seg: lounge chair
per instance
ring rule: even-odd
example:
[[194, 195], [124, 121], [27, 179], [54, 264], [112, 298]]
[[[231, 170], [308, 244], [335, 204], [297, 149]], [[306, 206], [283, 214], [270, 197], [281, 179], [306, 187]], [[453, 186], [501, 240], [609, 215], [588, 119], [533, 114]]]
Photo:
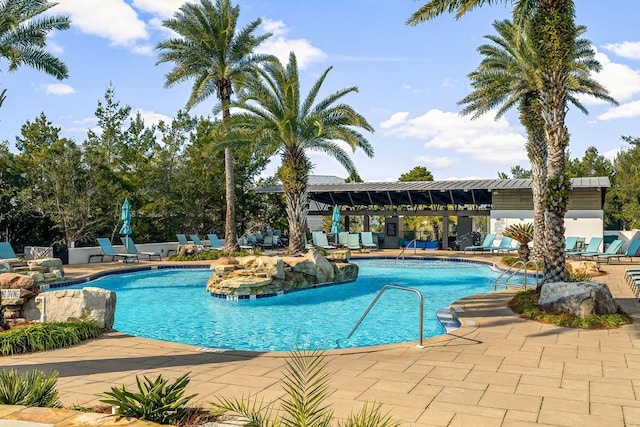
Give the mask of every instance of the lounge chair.
[[572, 251], [566, 252], [566, 255], [570, 257], [580, 257], [584, 253], [599, 253], [598, 250], [599, 247], [602, 242], [603, 238], [599, 237], [594, 237], [590, 239], [589, 243], [586, 248], [582, 251]]
[[275, 240], [273, 235], [265, 235], [261, 244], [259, 245], [264, 249], [273, 249], [275, 246]]
[[482, 248], [482, 251], [490, 251], [493, 255], [494, 251], [498, 253], [501, 251], [506, 251], [511, 248], [512, 243], [513, 239], [509, 237], [505, 236], [503, 236], [500, 241], [498, 245], [493, 245]]
[[104, 261], [104, 256], [110, 256], [113, 262], [116, 258], [120, 258], [124, 262], [130, 260], [134, 260], [139, 262], [139, 258], [137, 254], [124, 253], [120, 253], [116, 252], [108, 238], [97, 238], [98, 244], [100, 245], [102, 252], [101, 254], [94, 254], [89, 256], [88, 262], [90, 263], [92, 258], [100, 257], [100, 262]]
[[302, 234], [304, 234], [305, 248], [307, 250], [315, 248], [313, 244], [308, 242], [307, 236], [306, 232]]
[[348, 240], [349, 232], [345, 231], [343, 232], [338, 233], [338, 242], [339, 246], [344, 247], [346, 247], [348, 243]]
[[483, 245], [475, 245], [466, 247], [463, 249], [463, 253], [466, 253], [467, 250], [474, 251], [481, 251], [488, 250], [484, 248], [491, 247], [496, 236], [496, 233], [490, 233], [488, 234], [487, 234], [482, 244]]
[[565, 238], [565, 252], [574, 251], [576, 250], [576, 246], [578, 241], [578, 237], [573, 236], [569, 236]]
[[360, 244], [360, 238], [359, 234], [349, 234], [348, 236], [347, 249], [352, 250], [356, 250], [360, 251], [362, 250], [362, 246]]
[[8, 264], [13, 267], [17, 267], [26, 265], [26, 262], [18, 257], [15, 252], [12, 246], [9, 242], [0, 242], [0, 260], [4, 263]]
[[159, 252], [143, 251], [139, 251], [136, 247], [135, 243], [131, 237], [121, 237], [121, 240], [126, 249], [129, 254], [143, 255], [148, 256], [149, 260], [154, 257], [156, 257], [160, 260], [162, 260], [161, 254]]
[[[216, 250], [223, 250], [224, 248], [217, 235], [218, 234], [212, 233], [208, 233], [207, 236], [210, 242], [212, 248]], [[244, 246], [248, 246], [248, 244], [246, 245], [240, 245], [240, 241], [238, 243], [240, 247]]]
[[616, 255], [625, 242], [626, 241], [618, 239], [613, 241], [607, 248], [604, 252], [597, 252], [599, 251], [591, 252], [585, 252], [581, 254], [581, 257], [586, 258], [595, 258], [601, 255]]
[[336, 249], [336, 246], [330, 245], [328, 242], [327, 235], [323, 232], [317, 232], [315, 235], [316, 241], [315, 239], [316, 243], [315, 245], [326, 250], [329, 250]]
[[189, 244], [189, 242], [185, 234], [176, 234], [177, 238], [180, 245], [185, 245]]
[[366, 249], [378, 249], [378, 245], [373, 242], [373, 237], [372, 232], [368, 231], [370, 232], [361, 232], [360, 234], [360, 238], [362, 246]]
[[598, 259], [606, 259], [608, 264], [610, 259], [617, 258], [619, 262], [621, 258], [628, 257], [632, 262], [634, 256], [637, 256], [638, 251], [640, 248], [640, 240], [632, 240], [629, 245], [626, 251], [622, 253], [610, 254], [602, 254], [598, 255]]

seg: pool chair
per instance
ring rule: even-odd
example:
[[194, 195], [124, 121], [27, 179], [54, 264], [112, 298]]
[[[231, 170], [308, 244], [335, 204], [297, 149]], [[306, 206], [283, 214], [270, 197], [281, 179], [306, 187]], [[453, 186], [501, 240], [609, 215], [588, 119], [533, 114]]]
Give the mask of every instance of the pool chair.
[[352, 250], [356, 250], [360, 251], [362, 250], [362, 246], [360, 244], [360, 235], [358, 234], [349, 234], [348, 236], [347, 249]]
[[342, 247], [346, 247], [348, 243], [348, 240], [349, 232], [346, 231], [338, 233], [338, 245]]
[[139, 262], [139, 258], [137, 254], [124, 253], [120, 253], [116, 252], [108, 238], [97, 238], [98, 243], [100, 246], [102, 253], [100, 254], [93, 254], [89, 256], [88, 262], [91, 263], [92, 258], [98, 258], [99, 256], [101, 262], [104, 261], [104, 256], [110, 256], [112, 261], [116, 260], [116, 258], [120, 258], [120, 260], [124, 262], [135, 261]]
[[180, 245], [188, 245], [189, 243], [189, 242], [185, 234], [176, 234], [177, 238]]
[[483, 245], [478, 245], [468, 246], [463, 249], [463, 253], [466, 253], [467, 250], [472, 251], [482, 251], [489, 250], [485, 248], [487, 248], [491, 247], [496, 236], [496, 233], [491, 233], [487, 234], [482, 244]]
[[640, 240], [632, 240], [629, 245], [625, 252], [621, 253], [611, 254], [602, 254], [598, 255], [598, 260], [606, 259], [608, 264], [610, 259], [615, 258], [619, 261], [622, 258], [628, 257], [632, 262], [634, 256], [637, 256], [638, 251], [640, 248]]
[[586, 248], [582, 251], [571, 251], [566, 253], [567, 256], [572, 257], [579, 258], [582, 254], [589, 253], [601, 253], [597, 251], [604, 238], [600, 237], [594, 237], [590, 239], [589, 243]]
[[370, 232], [361, 232], [360, 234], [360, 238], [362, 246], [366, 249], [378, 249], [378, 245], [373, 242], [373, 236], [372, 232], [368, 231]]
[[574, 251], [576, 250], [577, 243], [579, 238], [574, 236], [570, 236], [565, 238], [565, 252]]
[[328, 243], [327, 236], [324, 232], [320, 232], [315, 234], [316, 242], [316, 246], [317, 246], [326, 250], [329, 250], [336, 249], [336, 246], [331, 245]]
[[500, 241], [498, 245], [492, 245], [488, 247], [483, 248], [482, 250], [485, 251], [490, 251], [493, 255], [494, 251], [495, 253], [499, 253], [501, 251], [508, 251], [511, 247], [513, 240], [512, 238], [505, 236], [503, 236]]
[[138, 250], [132, 238], [130, 237], [121, 237], [121, 240], [124, 246], [127, 253], [132, 254], [148, 256], [149, 260], [152, 258], [156, 257], [160, 260], [162, 260], [161, 254], [159, 252], [141, 251]]
[[[208, 233], [207, 236], [210, 242], [211, 246], [212, 249], [217, 250], [223, 250], [224, 248], [217, 235], [218, 234], [212, 233]], [[240, 247], [244, 246], [248, 246], [248, 244], [246, 245], [240, 245], [240, 241], [238, 241], [238, 243]]]
[[613, 241], [607, 248], [604, 252], [595, 251], [593, 252], [583, 252], [580, 256], [583, 258], [591, 258], [595, 259], [601, 255], [617, 255], [619, 251], [625, 242], [626, 241], [618, 239]]
[[0, 260], [4, 263], [8, 264], [13, 267], [17, 267], [26, 265], [26, 262], [19, 258], [12, 247], [11, 243], [7, 242], [0, 242]]
[[314, 245], [313, 244], [308, 242], [307, 236], [306, 232], [302, 234], [304, 234], [305, 250], [313, 249], [314, 247]]
[[276, 245], [274, 236], [272, 235], [265, 235], [261, 244], [259, 245], [261, 246], [263, 250], [268, 249], [274, 249]]

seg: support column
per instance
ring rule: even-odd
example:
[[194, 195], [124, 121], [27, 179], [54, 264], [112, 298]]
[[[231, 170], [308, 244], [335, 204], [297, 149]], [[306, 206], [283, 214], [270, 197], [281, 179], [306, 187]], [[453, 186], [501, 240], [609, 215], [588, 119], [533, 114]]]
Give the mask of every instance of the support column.
[[442, 219], [442, 249], [444, 250], [448, 250], [448, 246], [449, 224], [449, 217], [447, 216], [443, 216]]
[[367, 232], [370, 231], [370, 219], [369, 215], [364, 215], [363, 218], [363, 231]]

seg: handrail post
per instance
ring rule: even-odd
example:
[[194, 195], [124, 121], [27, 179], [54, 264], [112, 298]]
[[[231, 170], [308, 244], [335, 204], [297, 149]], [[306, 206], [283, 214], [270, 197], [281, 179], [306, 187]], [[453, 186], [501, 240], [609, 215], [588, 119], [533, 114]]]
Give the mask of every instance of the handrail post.
[[417, 294], [419, 298], [420, 307], [419, 314], [419, 343], [418, 348], [424, 348], [423, 341], [423, 334], [424, 300], [422, 294], [419, 290], [412, 288], [399, 286], [390, 284], [385, 284], [381, 289], [360, 318], [356, 323], [347, 336], [346, 339], [349, 339], [360, 325], [364, 319], [385, 291], [390, 288], [413, 292]]

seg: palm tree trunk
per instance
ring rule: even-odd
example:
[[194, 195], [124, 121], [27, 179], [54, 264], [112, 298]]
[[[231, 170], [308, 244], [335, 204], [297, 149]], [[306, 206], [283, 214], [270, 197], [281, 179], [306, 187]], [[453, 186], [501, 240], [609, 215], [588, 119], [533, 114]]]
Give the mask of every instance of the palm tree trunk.
[[[226, 147], [224, 152], [225, 156], [225, 183], [226, 205], [225, 236], [225, 246], [224, 250], [228, 252], [233, 252], [238, 250], [238, 246], [236, 232], [235, 203], [236, 199], [234, 177], [234, 158], [232, 148]], [[228, 89], [222, 93], [224, 94], [222, 101], [223, 105], [229, 105], [231, 94], [230, 83]], [[223, 121], [231, 116], [228, 108], [223, 109]]]
[[278, 175], [281, 180], [286, 199], [286, 209], [289, 225], [289, 250], [290, 254], [295, 254], [305, 252], [304, 234], [306, 225], [308, 209], [308, 175], [311, 165], [302, 148], [294, 144], [289, 149], [285, 150], [282, 156], [282, 165], [278, 171]]

